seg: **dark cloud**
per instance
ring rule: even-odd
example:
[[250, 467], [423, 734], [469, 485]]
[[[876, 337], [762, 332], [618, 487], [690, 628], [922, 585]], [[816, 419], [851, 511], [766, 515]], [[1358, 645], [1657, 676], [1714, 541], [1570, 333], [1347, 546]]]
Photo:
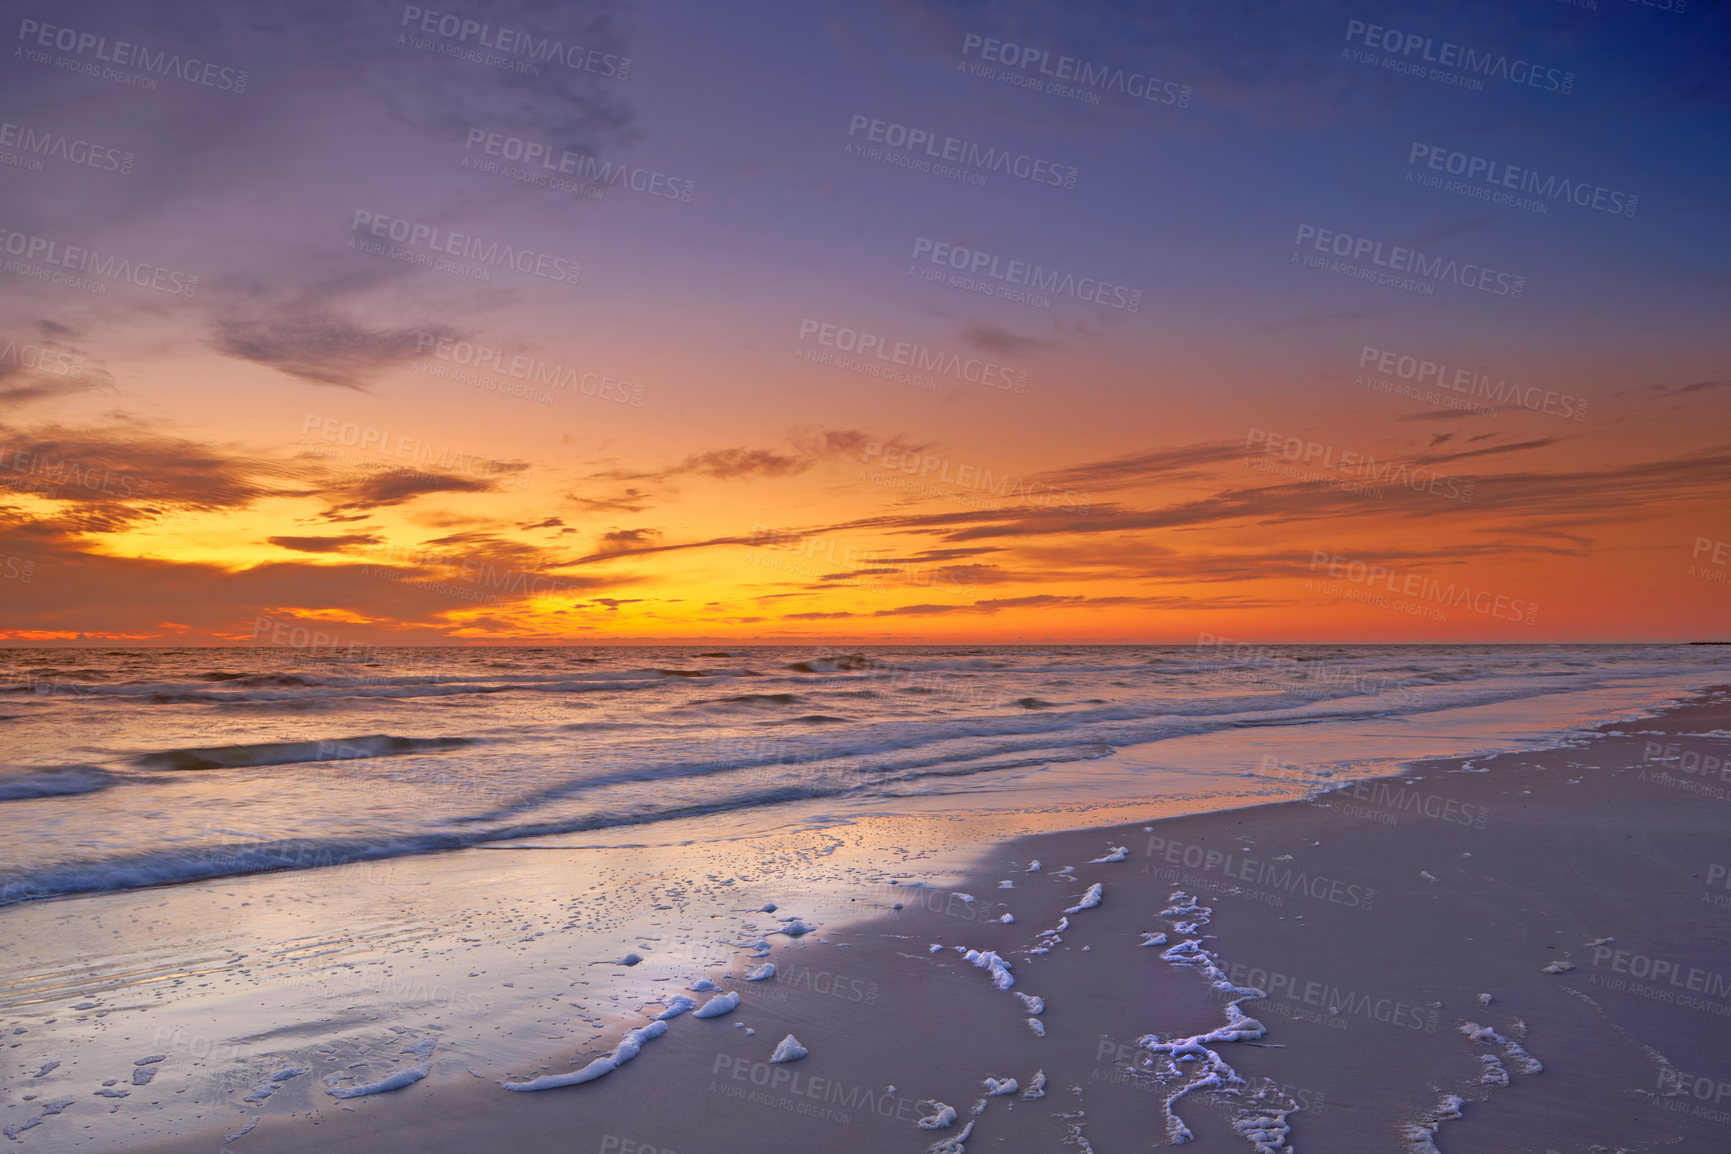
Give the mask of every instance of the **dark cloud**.
[[571, 564], [584, 564], [630, 556], [636, 556], [730, 545], [758, 546], [764, 543], [754, 537], [727, 536], [691, 542], [618, 548], [610, 551], [596, 552], [575, 559]]
[[267, 538], [267, 543], [291, 550], [309, 553], [331, 553], [352, 551], [355, 547], [378, 544], [382, 538], [369, 534], [353, 534], [334, 536], [272, 536]]
[[789, 442], [806, 455], [816, 457], [838, 455], [863, 457], [868, 445], [894, 442], [857, 429], [816, 429], [801, 427], [793, 430], [788, 437]]
[[77, 519], [78, 532], [111, 532], [173, 512], [232, 510], [246, 507], [265, 496], [306, 494], [302, 475], [293, 468], [244, 453], [236, 447], [206, 444], [160, 433], [152, 423], [123, 415], [112, 415], [99, 424], [79, 428], [50, 423], [25, 428], [0, 425], [0, 490], [23, 492], [66, 505], [61, 515]]
[[1441, 464], [1466, 459], [1524, 451], [1547, 447], [1561, 442], [1564, 438], [1548, 437], [1450, 453], [1421, 456], [1414, 459], [1416, 463], [1424, 465]]
[[37, 372], [27, 369], [9, 373], [0, 365], [0, 402], [17, 405], [72, 396], [98, 389], [100, 385], [93, 376], [85, 374], [73, 376]]
[[[477, 564], [473, 558], [424, 556], [414, 563], [392, 564], [289, 561], [267, 563], [236, 571], [225, 565], [90, 554], [33, 526], [17, 524], [0, 515], [0, 551], [36, 562], [34, 579], [7, 590], [4, 625], [15, 628], [25, 620], [35, 629], [140, 636], [159, 640], [229, 638], [245, 642], [254, 636], [257, 621], [294, 620], [304, 613], [317, 628], [343, 633], [345, 643], [435, 643], [449, 641], [456, 614], [472, 614], [480, 604], [505, 609], [535, 594], [521, 569]], [[598, 593], [629, 583], [624, 579], [560, 576], [530, 571], [542, 590], [554, 587]], [[369, 625], [334, 624], [318, 615], [338, 611], [368, 619]]]
[[331, 506], [331, 513], [341, 513], [358, 510], [371, 510], [400, 505], [421, 496], [437, 493], [481, 493], [495, 491], [494, 481], [461, 476], [411, 472], [384, 472], [366, 476], [342, 485], [338, 492], [347, 499]]
[[636, 487], [626, 487], [611, 496], [595, 497], [580, 496], [575, 493], [568, 494], [567, 498], [579, 507], [598, 513], [641, 513], [652, 507], [653, 501], [650, 494]]
[[1651, 383], [1620, 390], [1613, 394], [1619, 396], [1640, 393], [1656, 394], [1662, 396], [1678, 396], [1705, 392], [1731, 386], [1731, 380], [1714, 379], [1698, 381], [1683, 385], [1674, 385], [1659, 383]]
[[215, 320], [212, 344], [221, 353], [269, 367], [311, 383], [363, 391], [382, 372], [413, 359], [427, 336], [455, 339], [456, 332], [436, 323], [396, 328], [372, 328], [325, 307], [301, 312], [242, 319], [230, 317]]
[[36, 323], [38, 336], [0, 337], [0, 401], [17, 405], [72, 396], [92, 391], [113, 390], [113, 378], [85, 349], [68, 341], [77, 334], [67, 326], [43, 318]]
[[639, 528], [624, 530], [614, 530], [600, 535], [598, 553], [614, 553], [634, 551], [644, 547], [656, 545], [663, 535], [661, 530], [653, 528]]
[[1022, 336], [988, 323], [980, 322], [964, 328], [960, 335], [970, 345], [992, 354], [1011, 357], [1047, 346], [1050, 342], [1040, 339]]
[[1450, 409], [1443, 409], [1398, 415], [1392, 419], [1397, 421], [1408, 422], [1448, 420], [1454, 420], [1478, 417], [1488, 417], [1492, 414], [1478, 412]]
[[1243, 446], [1232, 443], [1218, 443], [1165, 448], [1036, 473], [1032, 480], [1052, 488], [1102, 490], [1122, 488], [1159, 481], [1190, 480], [1209, 475], [1204, 467], [1237, 459], [1244, 454]]
[[801, 473], [811, 468], [814, 462], [808, 457], [783, 454], [761, 449], [731, 448], [690, 455], [679, 465], [661, 475], [697, 474], [723, 480], [732, 480], [754, 477], [780, 477]]

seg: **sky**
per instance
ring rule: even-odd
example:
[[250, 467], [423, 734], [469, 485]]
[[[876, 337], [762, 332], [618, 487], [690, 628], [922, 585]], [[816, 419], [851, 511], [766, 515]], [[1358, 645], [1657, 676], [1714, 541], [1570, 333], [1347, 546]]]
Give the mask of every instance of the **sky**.
[[1669, 641], [1731, 635], [1731, 14], [1704, 0], [1471, 3], [759, 3], [130, 3], [0, 4], [12, 48], [0, 77], [0, 642], [162, 644], [1040, 643]]

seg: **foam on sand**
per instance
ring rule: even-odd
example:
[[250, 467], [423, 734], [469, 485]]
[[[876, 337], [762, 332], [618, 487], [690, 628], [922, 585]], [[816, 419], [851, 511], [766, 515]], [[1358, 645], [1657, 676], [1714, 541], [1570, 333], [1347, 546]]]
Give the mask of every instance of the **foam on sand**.
[[335, 1073], [325, 1076], [326, 1093], [338, 1099], [349, 1099], [402, 1089], [427, 1077], [430, 1072], [431, 1055], [437, 1041], [429, 1036], [401, 1050], [422, 1059], [419, 1063], [397, 1069], [374, 1082], [352, 1087], [338, 1088], [334, 1083], [343, 1076]]
[[[1473, 1022], [1466, 1022], [1460, 1026], [1460, 1032], [1478, 1044], [1503, 1046], [1506, 1055], [1521, 1074], [1536, 1074], [1543, 1071], [1544, 1066], [1518, 1043], [1505, 1037], [1492, 1028]], [[1517, 1024], [1524, 1029], [1524, 1024], [1517, 1019]]]
[[300, 1066], [293, 1066], [280, 1069], [263, 1080], [243, 1099], [246, 1103], [257, 1104], [265, 1101], [292, 1078], [311, 1072], [310, 1067]]
[[595, 1059], [583, 1068], [561, 1075], [549, 1075], [518, 1083], [500, 1081], [499, 1085], [508, 1090], [522, 1092], [540, 1091], [583, 1084], [609, 1074], [638, 1055], [644, 1044], [665, 1034], [668, 1027], [666, 1021], [656, 1020], [645, 1026], [628, 1031], [615, 1049], [605, 1056]]
[[1008, 991], [1015, 983], [1009, 964], [994, 951], [965, 950], [964, 959], [983, 969], [987, 970], [998, 990]]
[[1068, 908], [1063, 912], [1067, 915], [1074, 914], [1098, 906], [1103, 895], [1103, 884], [1094, 882], [1088, 889], [1076, 905]]
[[1266, 1083], [1242, 1105], [1240, 1111], [1233, 1119], [1231, 1124], [1235, 1132], [1249, 1141], [1257, 1154], [1290, 1154], [1291, 1148], [1285, 1144], [1291, 1128], [1286, 1119], [1301, 1108], [1271, 1083]]
[[222, 1140], [224, 1144], [233, 1142], [251, 1132], [261, 1120], [262, 1115], [253, 1115], [247, 1123], [240, 1130], [224, 1136]]
[[1112, 847], [1107, 855], [1091, 860], [1089, 864], [1117, 863], [1127, 861], [1128, 847], [1122, 846]]
[[770, 1063], [784, 1063], [798, 1060], [807, 1056], [809, 1051], [790, 1033], [778, 1044], [769, 1060]]
[[1459, 1096], [1446, 1095], [1441, 1098], [1436, 1109], [1415, 1123], [1404, 1126], [1400, 1133], [1406, 1141], [1409, 1154], [1442, 1154], [1434, 1142], [1434, 1135], [1443, 1121], [1461, 1118], [1464, 1102]]
[[919, 1128], [929, 1130], [947, 1128], [955, 1122], [959, 1114], [955, 1109], [940, 1101], [927, 1099], [918, 1104], [920, 1109], [932, 1112], [918, 1119], [917, 1124]]
[[711, 998], [700, 1008], [693, 1012], [693, 1017], [705, 1019], [719, 1017], [729, 1013], [736, 1009], [740, 1003], [740, 996], [737, 991], [718, 994]]
[[44, 1104], [40, 1113], [22, 1124], [9, 1125], [2, 1131], [7, 1138], [16, 1140], [19, 1134], [40, 1124], [49, 1117], [59, 1114], [76, 1102], [69, 1099]]
[[749, 968], [745, 971], [744, 980], [750, 982], [757, 982], [771, 979], [776, 976], [776, 966], [772, 963], [765, 963], [758, 966]]
[[676, 994], [666, 1000], [664, 1009], [653, 1017], [655, 1021], [666, 1021], [677, 1017], [693, 1009], [697, 1005], [696, 1000], [682, 994]]
[[[1222, 1100], [1236, 1107], [1231, 1124], [1239, 1133], [1257, 1144], [1258, 1153], [1282, 1148], [1287, 1131], [1285, 1117], [1299, 1108], [1286, 1099], [1272, 1106], [1261, 1093], [1248, 1104], [1241, 1099], [1239, 1088], [1247, 1084], [1213, 1047], [1223, 1043], [1248, 1042], [1263, 1038], [1267, 1028], [1241, 1010], [1239, 1002], [1267, 997], [1263, 990], [1239, 987], [1228, 980], [1215, 955], [1203, 946], [1200, 936], [1190, 937], [1163, 952], [1161, 958], [1172, 965], [1198, 969], [1210, 986], [1232, 996], [1224, 1007], [1227, 1023], [1207, 1033], [1167, 1039], [1151, 1034], [1140, 1037], [1135, 1044], [1160, 1056], [1158, 1075], [1162, 1081], [1185, 1078], [1163, 1101], [1167, 1141], [1177, 1145], [1195, 1137], [1175, 1111], [1177, 1101], [1196, 1089], [1217, 1092]], [[1180, 932], [1198, 936], [1213, 912], [1183, 891], [1174, 890], [1161, 916], [1171, 919]]]
[[964, 1154], [965, 1148], [963, 1144], [970, 1136], [975, 1123], [970, 1120], [960, 1133], [932, 1144], [927, 1149], [927, 1154]]

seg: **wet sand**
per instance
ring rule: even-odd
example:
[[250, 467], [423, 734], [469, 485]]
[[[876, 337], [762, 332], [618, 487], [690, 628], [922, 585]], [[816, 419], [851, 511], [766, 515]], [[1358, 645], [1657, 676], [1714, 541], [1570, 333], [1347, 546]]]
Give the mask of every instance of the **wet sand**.
[[[1461, 1151], [1710, 1150], [1731, 1146], [1731, 961], [1730, 700], [1723, 691], [1646, 720], [1608, 725], [1570, 748], [1427, 766], [1311, 800], [1016, 839], [996, 846], [954, 890], [903, 887], [902, 907], [873, 920], [769, 936], [770, 952], [715, 979], [742, 999], [734, 1012], [705, 1020], [685, 1013], [618, 1070], [582, 1086], [511, 1094], [496, 1084], [576, 1070], [614, 1047], [617, 1034], [524, 1068], [464, 1071], [462, 1055], [433, 1051], [430, 1078], [404, 1089], [342, 1102], [311, 1078], [258, 1110], [258, 1126], [225, 1148], [238, 1151], [467, 1151], [514, 1147], [642, 1154], [725, 1154], [771, 1148], [918, 1151], [966, 1135], [967, 1150], [1125, 1150], [1165, 1145], [1188, 1130], [1196, 1150], [1427, 1150]], [[140, 1148], [215, 1150], [249, 1115], [232, 1125]], [[1014, 980], [1007, 990], [962, 951], [995, 951]], [[1227, 1025], [1232, 1002], [1253, 1021], [1232, 1040], [1200, 1038]], [[796, 1062], [770, 1063], [775, 1046], [791, 1032], [810, 1053]], [[741, 981], [746, 964], [775, 963], [773, 979]], [[948, 1127], [921, 1129], [942, 1103], [958, 1112]], [[990, 1095], [987, 1080], [1014, 1079], [1016, 1090]]]

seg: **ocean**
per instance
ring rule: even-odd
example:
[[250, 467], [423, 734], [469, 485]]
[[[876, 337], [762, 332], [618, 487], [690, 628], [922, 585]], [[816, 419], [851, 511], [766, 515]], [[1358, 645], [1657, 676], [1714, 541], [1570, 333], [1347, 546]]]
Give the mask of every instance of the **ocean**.
[[[656, 825], [707, 814], [780, 821], [790, 812], [875, 812], [1047, 804], [1061, 786], [1071, 800], [1198, 793], [1197, 763], [1160, 765], [1165, 743], [1215, 735], [1211, 749], [1262, 751], [1210, 769], [1289, 788], [1297, 776], [1316, 784], [1379, 770], [1326, 743], [1328, 733], [1410, 731], [1424, 719], [1520, 716], [1515, 734], [1482, 724], [1424, 725], [1426, 756], [1458, 756], [1528, 742], [1728, 678], [1731, 650], [1690, 646], [1235, 646], [971, 647], [473, 647], [324, 650], [302, 647], [0, 650], [0, 904], [279, 870], [309, 869], [577, 832], [635, 827], [650, 837]], [[1143, 768], [1127, 785], [1117, 767], [1138, 757]]]

